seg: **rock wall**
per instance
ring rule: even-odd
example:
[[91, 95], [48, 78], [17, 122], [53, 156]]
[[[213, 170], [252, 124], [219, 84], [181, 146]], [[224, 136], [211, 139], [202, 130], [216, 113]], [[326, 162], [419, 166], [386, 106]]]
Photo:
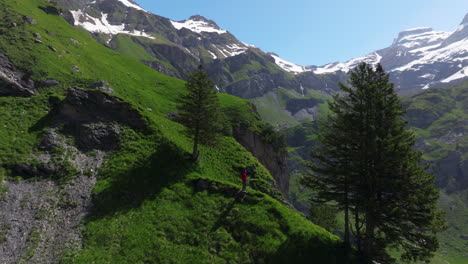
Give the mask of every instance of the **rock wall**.
[[436, 176], [436, 187], [444, 189], [449, 193], [460, 190], [464, 190], [468, 188], [468, 160], [462, 160], [462, 153], [457, 151], [451, 151], [445, 158], [435, 161], [432, 165], [430, 169]]
[[35, 86], [33, 81], [30, 77], [30, 73], [24, 72], [20, 70], [14, 65], [10, 61], [8, 57], [4, 54], [0, 54], [0, 96], [13, 96], [28, 97], [34, 95], [36, 91]]
[[258, 159], [269, 171], [276, 181], [278, 189], [282, 192], [283, 196], [287, 199], [289, 191], [289, 175], [287, 165], [287, 154], [278, 152], [271, 144], [267, 143], [261, 138], [259, 134], [250, 130], [245, 126], [242, 126], [234, 128], [234, 135], [235, 139]]

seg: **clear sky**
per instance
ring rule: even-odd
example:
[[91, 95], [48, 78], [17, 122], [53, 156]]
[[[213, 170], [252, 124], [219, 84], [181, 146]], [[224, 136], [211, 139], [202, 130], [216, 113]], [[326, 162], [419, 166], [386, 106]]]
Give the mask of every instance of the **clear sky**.
[[352, 58], [363, 56], [373, 51], [390, 45], [399, 32], [405, 29], [417, 27], [431, 27], [439, 31], [454, 31], [468, 12], [468, 0], [307, 0], [167, 0], [163, 1], [145, 0], [135, 0], [139, 5], [151, 12], [177, 21], [186, 19], [192, 15], [199, 14], [215, 21], [220, 27], [229, 31], [240, 40], [258, 47], [265, 51], [275, 52], [285, 59], [301, 65], [320, 65], [337, 61], [345, 61]]

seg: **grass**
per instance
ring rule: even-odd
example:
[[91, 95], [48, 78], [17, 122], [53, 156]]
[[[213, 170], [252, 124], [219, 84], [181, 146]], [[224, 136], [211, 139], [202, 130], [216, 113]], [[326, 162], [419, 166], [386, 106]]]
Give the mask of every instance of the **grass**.
[[263, 96], [252, 99], [252, 101], [255, 105], [257, 110], [260, 115], [262, 120], [273, 125], [286, 124], [294, 125], [298, 125], [300, 123], [288, 112], [284, 108], [281, 104], [277, 94], [275, 91], [271, 91], [263, 95]]
[[[28, 161], [29, 154], [35, 151], [43, 133], [50, 125], [47, 116], [54, 108], [56, 102], [64, 98], [68, 87], [73, 86], [84, 88], [100, 80], [106, 80], [116, 92], [116, 96], [131, 104], [144, 116], [149, 128], [146, 133], [125, 128], [119, 138], [120, 149], [111, 153], [104, 167], [99, 170], [98, 181], [93, 192], [95, 204], [93, 211], [85, 221], [83, 250], [72, 253], [65, 251], [62, 261], [66, 263], [280, 263], [290, 259], [303, 264], [313, 258], [322, 263], [338, 261], [340, 241], [337, 237], [314, 225], [300, 215], [279, 202], [279, 192], [274, 188], [272, 176], [253, 156], [229, 136], [222, 137], [215, 145], [202, 147], [199, 163], [190, 162], [191, 141], [182, 133], [183, 126], [166, 118], [167, 114], [175, 110], [175, 100], [183, 91], [185, 85], [182, 81], [158, 73], [137, 61], [147, 56], [140, 50], [122, 55], [99, 44], [85, 30], [73, 28], [59, 16], [47, 15], [36, 7], [50, 4], [41, 0], [13, 1], [0, 1], [0, 27], [6, 28], [11, 21], [19, 25], [8, 29], [0, 39], [0, 51], [8, 54], [11, 61], [20, 68], [31, 70], [34, 80], [57, 79], [61, 84], [53, 88], [41, 88], [36, 96], [29, 98], [0, 98], [0, 131], [1, 165]], [[253, 131], [260, 132], [265, 128], [247, 101], [227, 95], [219, 95], [228, 125], [244, 124]], [[249, 193], [242, 199], [237, 193], [240, 188], [239, 167], [256, 166], [257, 174], [250, 180]], [[123, 53], [133, 48], [127, 36], [117, 38]], [[201, 189], [193, 182], [203, 178], [211, 183], [210, 189]], [[33, 17], [39, 23], [35, 25], [23, 24], [22, 15]], [[32, 33], [40, 32], [45, 45], [35, 43]], [[2, 169], [0, 177], [10, 173]], [[47, 45], [53, 46], [58, 52], [51, 51]], [[77, 66], [81, 71], [73, 71], [72, 66]], [[44, 34], [47, 29], [54, 35]], [[26, 251], [27, 257], [35, 252]], [[77, 40], [79, 44], [73, 43], [70, 38]]]

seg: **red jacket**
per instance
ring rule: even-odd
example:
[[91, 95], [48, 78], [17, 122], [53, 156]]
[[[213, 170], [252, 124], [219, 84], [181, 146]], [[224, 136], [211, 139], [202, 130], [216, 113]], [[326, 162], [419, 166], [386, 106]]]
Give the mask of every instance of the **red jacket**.
[[241, 177], [242, 181], [245, 182], [247, 181], [247, 174], [244, 170], [244, 172], [242, 172]]

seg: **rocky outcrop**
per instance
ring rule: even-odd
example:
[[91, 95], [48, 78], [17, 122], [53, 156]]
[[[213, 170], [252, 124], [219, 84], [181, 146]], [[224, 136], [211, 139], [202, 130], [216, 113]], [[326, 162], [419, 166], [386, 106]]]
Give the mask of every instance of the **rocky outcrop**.
[[298, 112], [303, 109], [307, 109], [312, 108], [318, 105], [319, 104], [324, 102], [323, 100], [312, 98], [308, 99], [293, 99], [289, 100], [286, 104], [286, 109], [294, 115]]
[[34, 81], [30, 77], [31, 74], [18, 69], [16, 66], [11, 63], [8, 57], [4, 54], [0, 54], [0, 96], [13, 96], [26, 97], [34, 95], [36, 91], [35, 88]]
[[115, 91], [111, 88], [110, 87], [108, 82], [106, 81], [101, 80], [89, 86], [88, 88], [93, 89], [99, 90], [107, 93], [113, 95], [115, 94]]
[[57, 6], [48, 6], [44, 7], [38, 7], [46, 13], [50, 15], [60, 15], [62, 14], [62, 10], [61, 9], [56, 7]]
[[445, 158], [435, 161], [429, 171], [433, 172], [436, 176], [436, 187], [444, 189], [449, 193], [459, 190], [464, 190], [468, 188], [468, 160], [463, 160], [462, 155], [464, 153], [456, 151], [451, 151]]
[[266, 142], [261, 136], [248, 128], [242, 125], [239, 127], [234, 128], [234, 136], [237, 141], [257, 158], [269, 171], [274, 178], [279, 189], [285, 198], [288, 198], [289, 188], [289, 175], [287, 165], [287, 154], [280, 151], [271, 144]]
[[155, 70], [166, 75], [177, 78], [182, 79], [183, 79], [181, 74], [177, 71], [173, 69], [168, 68], [164, 63], [157, 61], [143, 61], [145, 60], [141, 61], [146, 65]]
[[0, 201], [0, 234], [5, 236], [4, 241], [0, 241], [0, 263], [61, 263], [63, 257], [69, 252], [78, 252], [82, 246], [82, 221], [92, 208], [92, 192], [96, 179], [96, 172], [104, 163], [106, 154], [110, 151], [118, 148], [118, 136], [122, 130], [122, 125], [145, 132], [147, 128], [142, 116], [129, 103], [98, 90], [84, 90], [70, 87], [67, 97], [62, 101], [50, 100], [56, 107], [48, 116], [50, 126], [38, 146], [38, 151], [30, 155], [31, 162], [7, 166], [13, 176], [22, 176], [23, 181], [7, 181], [2, 184], [8, 190]]
[[72, 123], [76, 125], [99, 123], [105, 123], [114, 122], [128, 126], [134, 129], [145, 130], [146, 128], [146, 123], [141, 114], [128, 103], [119, 98], [110, 95], [97, 90], [85, 90], [77, 88], [69, 88], [67, 97], [59, 105], [55, 113], [56, 115], [56, 122], [67, 124]]

